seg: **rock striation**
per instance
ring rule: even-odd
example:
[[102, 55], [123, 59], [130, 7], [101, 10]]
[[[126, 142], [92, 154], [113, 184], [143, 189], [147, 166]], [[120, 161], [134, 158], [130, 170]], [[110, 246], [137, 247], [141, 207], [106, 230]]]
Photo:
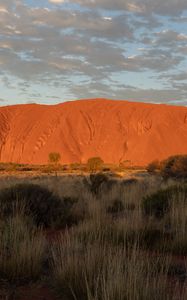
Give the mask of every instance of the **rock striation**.
[[187, 107], [172, 106], [140, 103], [115, 100], [97, 99], [72, 101], [56, 105], [45, 105], [31, 104], [0, 107], [0, 162], [9, 162], [39, 164], [44, 164], [48, 162], [48, 154], [53, 151], [61, 153], [62, 163], [86, 162], [88, 158], [95, 156], [99, 156], [107, 163], [117, 163], [125, 161], [129, 161], [132, 165], [144, 165], [155, 159], [164, 159], [171, 155], [180, 154], [187, 154]]

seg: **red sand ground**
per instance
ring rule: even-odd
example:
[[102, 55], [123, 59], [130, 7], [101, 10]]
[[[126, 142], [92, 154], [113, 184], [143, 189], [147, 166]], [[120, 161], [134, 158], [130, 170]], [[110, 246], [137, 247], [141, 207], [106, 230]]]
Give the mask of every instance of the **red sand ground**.
[[61, 153], [63, 163], [82, 162], [86, 162], [88, 158], [95, 156], [99, 156], [107, 163], [118, 163], [125, 160], [130, 160], [133, 165], [144, 165], [155, 159], [163, 159], [175, 154], [183, 154], [187, 153], [187, 107], [182, 107], [163, 105], [159, 105], [112, 100], [98, 99], [87, 100], [75, 101], [52, 106], [31, 104], [5, 107], [0, 107], [0, 161], [9, 162], [40, 164], [48, 162], [48, 154], [53, 151]]

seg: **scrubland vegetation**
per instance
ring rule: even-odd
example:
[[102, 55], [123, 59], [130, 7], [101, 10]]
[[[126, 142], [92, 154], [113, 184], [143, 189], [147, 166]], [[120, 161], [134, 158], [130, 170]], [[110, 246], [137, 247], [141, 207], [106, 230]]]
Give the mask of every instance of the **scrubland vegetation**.
[[147, 171], [154, 174], [156, 173], [160, 173], [165, 179], [169, 178], [173, 178], [177, 179], [182, 178], [187, 178], [187, 155], [175, 155], [177, 156], [172, 156], [165, 160], [161, 161], [156, 160], [150, 163], [147, 167]]
[[[181, 176], [163, 176], [163, 169], [157, 169], [146, 175], [128, 179], [116, 177], [106, 173], [96, 173], [76, 176], [70, 175], [59, 177], [46, 176], [29, 178], [2, 177], [0, 183], [0, 299], [16, 299], [27, 300], [32, 299], [61, 300], [138, 300], [187, 299], [187, 184], [185, 175]], [[168, 160], [166, 164], [168, 171]]]
[[27, 176], [32, 175], [37, 175], [41, 174], [50, 175], [56, 175], [70, 174], [68, 173], [75, 174], [85, 174], [97, 172], [120, 172], [124, 173], [136, 170], [145, 170], [145, 167], [132, 166], [129, 161], [125, 161], [118, 164], [120, 165], [106, 163], [99, 157], [90, 157], [86, 163], [80, 163], [80, 162], [68, 164], [60, 164], [61, 155], [60, 153], [52, 152], [49, 153], [48, 164], [42, 165], [18, 164], [20, 163], [0, 163], [0, 174], [16, 174], [21, 173], [24, 177], [25, 173]]

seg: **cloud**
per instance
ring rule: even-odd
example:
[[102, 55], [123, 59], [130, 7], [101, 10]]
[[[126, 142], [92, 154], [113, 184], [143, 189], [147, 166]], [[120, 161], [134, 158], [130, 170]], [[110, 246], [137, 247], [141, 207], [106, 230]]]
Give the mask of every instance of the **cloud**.
[[[160, 97], [161, 101], [168, 101], [170, 91], [172, 100], [187, 98], [184, 86], [175, 82], [185, 81], [187, 45], [187, 32], [186, 27], [182, 30], [178, 27], [174, 28], [172, 19], [177, 20], [180, 14], [184, 13], [187, 8], [186, 0], [175, 1], [175, 0], [158, 1], [134, 0], [96, 0], [92, 1], [84, 0], [67, 1], [55, 0], [46, 1], [45, 6], [32, 6], [21, 0], [1, 0], [0, 9], [0, 63], [1, 69], [0, 74], [3, 84], [10, 89], [15, 89], [26, 96], [39, 99], [43, 97], [41, 92], [32, 91], [32, 85], [41, 85], [59, 100], [59, 95], [55, 95], [53, 88], [58, 90], [63, 89], [66, 93], [65, 97], [83, 97], [96, 96], [135, 99], [152, 99], [156, 102], [156, 97]], [[140, 84], [136, 80], [139, 74], [144, 74], [150, 72], [150, 79], [160, 86], [157, 90], [153, 84], [146, 89], [140, 88]], [[133, 77], [133, 84], [129, 85], [128, 71]], [[124, 87], [120, 86], [121, 82], [127, 78]], [[11, 83], [10, 77], [14, 79], [14, 84]], [[164, 14], [164, 19], [158, 16]], [[116, 83], [113, 77], [118, 77]], [[57, 6], [52, 4], [62, 4]]]
[[59, 4], [61, 4], [67, 1], [65, 0], [49, 0], [50, 3]]
[[163, 46], [170, 46], [175, 43], [179, 43], [182, 44], [182, 43], [186, 44], [187, 40], [187, 34], [177, 32], [173, 30], [167, 30], [169, 29], [165, 30], [164, 30], [155, 34], [157, 39], [156, 39], [154, 43], [157, 44], [159, 44]]
[[98, 7], [103, 8], [109, 10], [120, 10], [133, 12], [139, 14], [146, 15], [154, 13], [155, 14], [161, 15], [176, 16], [180, 14], [185, 10], [187, 10], [187, 4], [186, 0], [156, 0], [158, 1], [152, 0], [115, 0], [116, 1], [110, 0], [96, 0], [92, 1], [88, 0], [74, 0], [71, 2], [75, 2], [83, 6], [94, 8]]
[[0, 14], [3, 13], [8, 13], [8, 11], [5, 7], [1, 6], [0, 7]]
[[187, 105], [186, 98], [186, 94], [183, 90], [179, 92], [177, 89], [144, 89], [138, 88], [134, 86], [130, 86], [122, 85], [115, 89], [111, 87], [107, 86], [109, 93], [106, 93], [106, 84], [94, 82], [86, 85], [76, 85], [72, 87], [72, 97], [76, 98], [77, 96], [80, 98], [86, 98], [85, 93], [89, 98], [96, 97], [106, 97], [110, 94], [110, 99], [123, 99], [131, 101], [142, 102], [163, 103], [179, 105]]
[[187, 81], [187, 72], [181, 72], [183, 73], [173, 74], [168, 74], [160, 75], [160, 78], [164, 79], [162, 78], [164, 78], [169, 80], [173, 82], [176, 81]]

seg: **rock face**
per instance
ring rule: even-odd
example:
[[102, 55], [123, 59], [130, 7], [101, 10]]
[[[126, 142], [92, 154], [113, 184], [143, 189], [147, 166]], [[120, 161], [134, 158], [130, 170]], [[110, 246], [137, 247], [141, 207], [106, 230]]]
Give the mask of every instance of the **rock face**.
[[144, 165], [155, 159], [163, 159], [175, 154], [187, 154], [187, 107], [180, 107], [164, 105], [159, 105], [112, 100], [97, 99], [68, 102], [52, 106], [31, 104], [3, 107], [0, 108], [0, 162], [10, 162], [39, 164], [48, 163], [48, 156], [50, 152], [60, 152], [63, 163], [86, 162], [88, 158], [95, 156], [99, 156], [107, 163], [117, 163], [128, 160], [134, 165]]

